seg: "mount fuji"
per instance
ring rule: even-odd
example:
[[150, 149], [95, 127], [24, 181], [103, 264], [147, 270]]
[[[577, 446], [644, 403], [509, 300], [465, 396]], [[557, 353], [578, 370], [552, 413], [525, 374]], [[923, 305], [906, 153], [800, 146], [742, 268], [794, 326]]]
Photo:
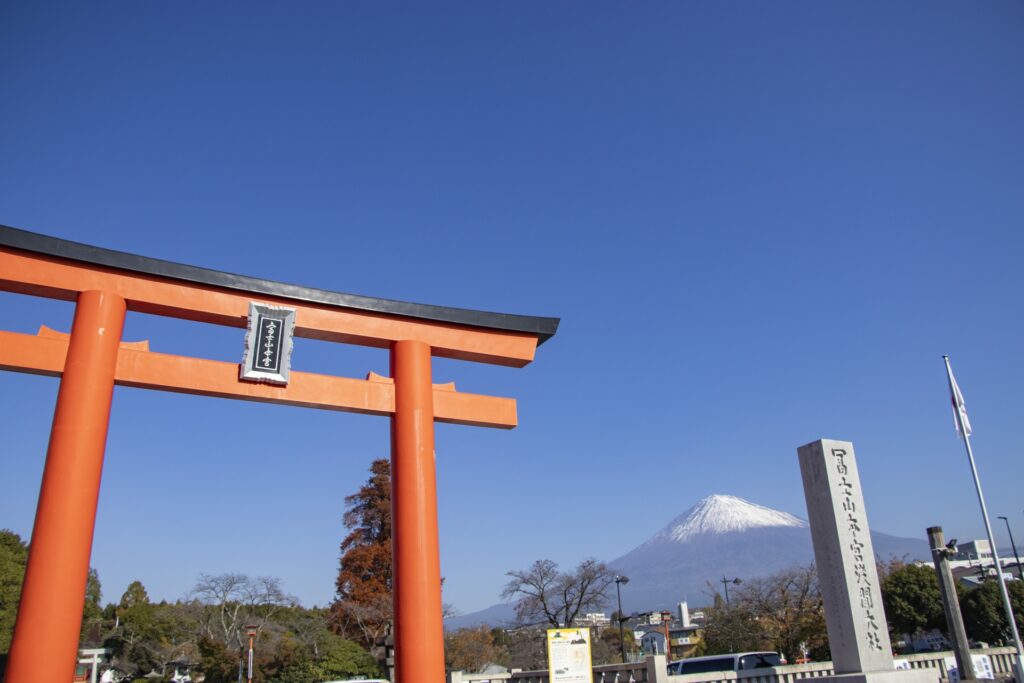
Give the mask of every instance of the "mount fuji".
[[[606, 563], [614, 572], [629, 577], [629, 583], [622, 588], [623, 612], [628, 613], [667, 609], [672, 610], [684, 599], [693, 607], [711, 604], [716, 591], [722, 591], [721, 578], [746, 580], [766, 577], [795, 565], [806, 565], [815, 561], [808, 522], [787, 513], [761, 506], [731, 495], [710, 495], [671, 521], [660, 531], [628, 553]], [[903, 538], [872, 531], [871, 536], [876, 558], [930, 559], [927, 544], [923, 539]], [[515, 615], [510, 605], [499, 604], [480, 612], [454, 617], [446, 621], [447, 629], [486, 623], [495, 626], [511, 622]], [[605, 612], [614, 611], [616, 605], [608, 604]]]
[[[606, 563], [616, 572], [630, 578], [628, 589], [623, 591], [623, 609], [628, 612], [670, 608], [685, 598], [692, 606], [711, 603], [715, 592], [721, 590], [721, 579], [766, 577], [795, 565], [805, 565], [813, 562], [813, 551], [808, 522], [792, 515], [755, 504], [734, 496], [710, 495], [670, 522], [660, 531], [630, 552]], [[929, 558], [926, 541], [899, 537], [871, 531], [875, 555], [884, 561], [891, 558], [924, 559]]]

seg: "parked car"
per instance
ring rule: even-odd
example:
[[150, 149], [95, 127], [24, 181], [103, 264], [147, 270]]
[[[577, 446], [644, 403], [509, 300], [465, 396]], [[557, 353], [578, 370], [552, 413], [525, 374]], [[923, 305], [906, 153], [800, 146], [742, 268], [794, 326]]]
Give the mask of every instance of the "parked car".
[[668, 664], [667, 669], [669, 674], [676, 675], [722, 671], [735, 671], [748, 670], [781, 666], [784, 662], [780, 654], [776, 652], [744, 652], [731, 654], [706, 656], [690, 658], [675, 661]]

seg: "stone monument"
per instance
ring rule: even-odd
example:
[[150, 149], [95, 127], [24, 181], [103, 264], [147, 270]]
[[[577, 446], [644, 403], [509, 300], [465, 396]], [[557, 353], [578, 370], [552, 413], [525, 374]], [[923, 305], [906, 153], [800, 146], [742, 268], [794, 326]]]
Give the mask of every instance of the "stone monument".
[[938, 672], [934, 670], [895, 670], [873, 550], [852, 442], [823, 439], [800, 447], [798, 453], [818, 574], [835, 674], [828, 679], [851, 683], [937, 683]]

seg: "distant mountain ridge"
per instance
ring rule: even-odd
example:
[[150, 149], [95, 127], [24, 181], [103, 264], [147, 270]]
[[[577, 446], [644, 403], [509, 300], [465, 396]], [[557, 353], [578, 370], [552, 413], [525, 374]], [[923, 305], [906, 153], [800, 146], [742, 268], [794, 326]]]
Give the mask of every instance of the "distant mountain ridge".
[[[809, 523], [790, 514], [755, 504], [735, 496], [715, 494], [703, 499], [667, 524], [664, 528], [629, 552], [606, 563], [616, 572], [630, 579], [622, 588], [623, 611], [627, 613], [674, 608], [679, 601], [687, 600], [692, 607], [711, 603], [715, 592], [722, 590], [721, 579], [749, 579], [766, 577], [795, 565], [805, 565], [814, 562]], [[884, 561], [891, 558], [931, 559], [924, 539], [903, 538], [872, 531], [871, 536], [876, 556]], [[458, 628], [486, 623], [494, 627], [514, 621], [514, 611], [510, 605], [499, 604], [478, 612], [446, 620], [446, 628]]]

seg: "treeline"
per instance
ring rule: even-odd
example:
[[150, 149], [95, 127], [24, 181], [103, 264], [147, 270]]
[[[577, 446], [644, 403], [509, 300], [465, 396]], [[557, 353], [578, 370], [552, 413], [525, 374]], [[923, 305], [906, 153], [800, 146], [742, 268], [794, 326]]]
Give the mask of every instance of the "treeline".
[[[468, 672], [481, 672], [488, 664], [531, 671], [547, 669], [548, 663], [546, 645], [546, 625], [508, 629], [491, 627], [484, 625], [473, 628], [463, 628], [447, 633], [445, 637], [445, 660], [447, 669]], [[617, 626], [608, 626], [601, 628], [591, 628], [591, 654], [593, 665], [613, 664], [621, 662], [619, 632]], [[627, 651], [633, 651], [635, 646], [631, 630], [627, 628], [624, 632]]]
[[[170, 680], [176, 669], [183, 673], [186, 668], [204, 674], [206, 683], [235, 683], [247, 655], [249, 628], [256, 631], [254, 653], [254, 680], [263, 683], [308, 683], [359, 676], [374, 677], [381, 673], [376, 659], [358, 645], [331, 631], [328, 609], [306, 609], [282, 590], [279, 579], [238, 574], [201, 575], [186, 600], [152, 602], [141, 581], [130, 584], [116, 603], [103, 604], [99, 576], [90, 571], [79, 647], [103, 647], [112, 649], [112, 666], [123, 681], [140, 681], [152, 671], [160, 675], [159, 680]], [[16, 533], [0, 530], [0, 658], [6, 658], [10, 645], [28, 550]]]
[[[716, 596], [715, 606], [707, 610], [702, 652], [709, 654], [758, 650], [780, 651], [792, 661], [805, 656], [818, 661], [831, 660], [822, 599], [814, 565], [789, 569], [769, 577], [749, 580], [730, 592], [730, 602], [726, 603]], [[905, 637], [934, 630], [949, 636], [935, 570], [931, 567], [891, 560], [878, 565], [882, 598], [892, 644], [896, 649], [908, 649], [910, 644]], [[1008, 623], [1002, 605], [997, 580], [989, 580], [979, 587], [968, 590], [957, 584], [958, 599], [969, 638], [975, 642], [999, 645], [1011, 642]], [[1024, 624], [1024, 581], [1011, 581], [1008, 585], [1016, 621]]]
[[[446, 634], [446, 662], [449, 668], [475, 672], [490, 664], [533, 670], [545, 668], [544, 629], [571, 623], [585, 612], [600, 609], [610, 602], [607, 590], [616, 577], [602, 564], [588, 559], [571, 571], [562, 571], [551, 561], [541, 560], [525, 570], [511, 572], [504, 596], [515, 603], [518, 625], [516, 629], [468, 628]], [[775, 651], [783, 653], [791, 663], [804, 658], [819, 661], [831, 660], [823, 602], [814, 565], [794, 567], [768, 577], [748, 579], [731, 591], [728, 603], [709, 583], [709, 607], [704, 608], [704, 632], [693, 656], [749, 651]], [[935, 569], [891, 559], [878, 565], [883, 603], [894, 648], [907, 649], [914, 634], [935, 630], [948, 634]], [[995, 645], [1012, 643], [997, 581], [991, 580], [970, 591], [958, 586], [958, 598], [969, 637], [976, 643]], [[594, 664], [618, 663], [621, 647], [615, 613], [612, 627], [594, 629], [592, 643]], [[1008, 584], [1016, 620], [1024, 624], [1024, 581], [1013, 581]], [[625, 628], [625, 651], [636, 652], [630, 628]]]

